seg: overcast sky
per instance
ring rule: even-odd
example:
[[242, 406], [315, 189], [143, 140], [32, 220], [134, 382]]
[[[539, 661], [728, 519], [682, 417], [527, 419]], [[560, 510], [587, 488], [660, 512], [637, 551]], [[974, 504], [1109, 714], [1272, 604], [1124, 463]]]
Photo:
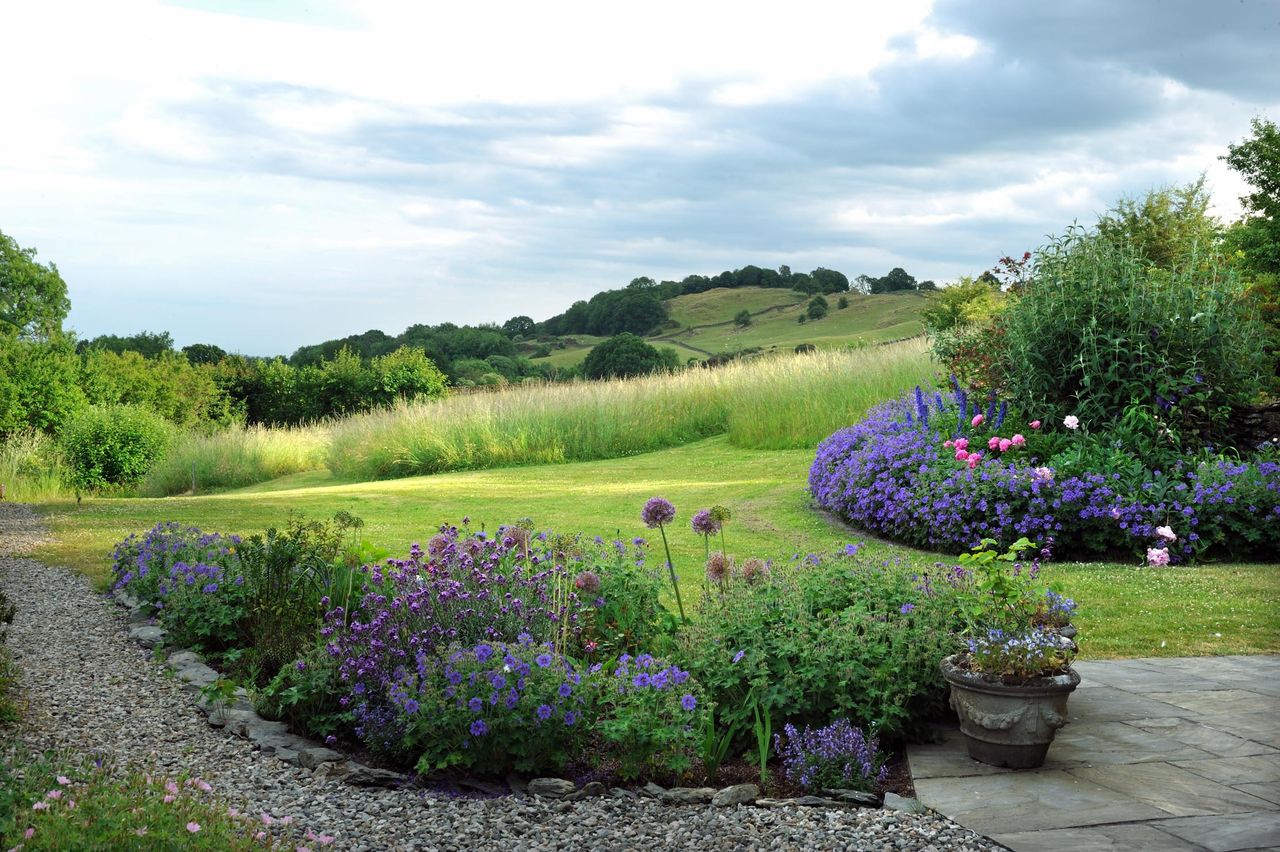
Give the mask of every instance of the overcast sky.
[[280, 0], [66, 3], [5, 2], [0, 72], [7, 85], [0, 118], [0, 230], [57, 264], [69, 287], [78, 336], [169, 330], [180, 345], [205, 341], [250, 354], [287, 354], [300, 345], [377, 328], [395, 334], [410, 324], [501, 322], [518, 313], [541, 319], [640, 275], [675, 278], [753, 264], [883, 275], [894, 265], [939, 282], [991, 267], [1000, 255], [1033, 248], [1074, 221], [1091, 222], [1118, 198], [1207, 174], [1219, 216], [1235, 217], [1243, 187], [1216, 157], [1246, 135], [1251, 116], [1280, 117], [1280, 0], [824, 2], [469, 3]]

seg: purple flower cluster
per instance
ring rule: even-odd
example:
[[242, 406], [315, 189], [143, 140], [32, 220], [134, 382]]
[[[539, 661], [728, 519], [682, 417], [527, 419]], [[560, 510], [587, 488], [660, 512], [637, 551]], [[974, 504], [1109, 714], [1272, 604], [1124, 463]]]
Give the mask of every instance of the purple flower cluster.
[[646, 501], [642, 508], [641, 519], [649, 528], [657, 528], [671, 523], [677, 514], [673, 505], [667, 500], [659, 496], [655, 496]]
[[[645, 690], [660, 692], [672, 690], [681, 692], [680, 703], [684, 710], [691, 712], [697, 707], [697, 697], [681, 689], [690, 681], [690, 673], [673, 664], [665, 665], [649, 654], [641, 654], [634, 657], [624, 653], [609, 673], [611, 681], [608, 691], [616, 695], [626, 695]], [[592, 675], [603, 669], [601, 663], [592, 667]]]
[[814, 729], [807, 726], [801, 731], [788, 722], [781, 735], [775, 735], [773, 747], [782, 760], [786, 777], [808, 791], [830, 789], [853, 789], [871, 792], [886, 778], [885, 757], [879, 751], [877, 738], [866, 738], [860, 728], [854, 727], [848, 720], [840, 719], [825, 727]]
[[[862, 422], [833, 434], [820, 445], [808, 481], [817, 503], [862, 528], [920, 546], [961, 553], [988, 537], [1005, 546], [1023, 536], [1039, 542], [1054, 539], [1069, 552], [1101, 554], [1118, 547], [1140, 553], [1159, 539], [1157, 528], [1171, 524], [1178, 537], [1175, 559], [1190, 560], [1214, 546], [1240, 556], [1280, 551], [1280, 463], [1264, 457], [1249, 463], [1222, 459], [1182, 464], [1172, 471], [1151, 471], [1138, 483], [1124, 481], [1118, 472], [1098, 471], [1060, 476], [1035, 457], [990, 457], [973, 467], [957, 464], [943, 442], [957, 436], [942, 432], [944, 424], [966, 423], [963, 415], [971, 410], [967, 394], [958, 389], [949, 397], [914, 395], [875, 407]], [[1005, 408], [998, 405], [993, 415], [999, 421]]]
[[187, 586], [198, 585], [203, 592], [214, 593], [229, 576], [238, 584], [243, 584], [236, 547], [242, 542], [238, 536], [225, 536], [215, 533], [207, 534], [194, 527], [184, 526], [176, 522], [159, 523], [141, 537], [132, 534], [116, 545], [111, 555], [114, 577], [112, 590], [125, 590], [141, 601], [156, 604], [180, 584]]
[[1024, 631], [1008, 632], [993, 627], [983, 635], [968, 639], [969, 663], [973, 671], [994, 677], [1032, 678], [1052, 675], [1059, 672], [1069, 663], [1073, 653], [1071, 644], [1053, 629], [1037, 628]]
[[364, 715], [382, 715], [385, 708], [361, 696], [385, 696], [405, 671], [414, 670], [418, 660], [440, 654], [450, 645], [476, 646], [481, 643], [510, 641], [526, 636], [537, 642], [549, 641], [559, 633], [575, 636], [580, 632], [579, 615], [587, 605], [578, 600], [569, 566], [557, 558], [544, 533], [530, 539], [527, 551], [510, 536], [461, 535], [456, 527], [446, 527], [429, 543], [429, 555], [415, 545], [405, 560], [390, 560], [383, 566], [363, 566], [362, 594], [348, 613], [339, 606], [328, 613], [322, 632], [329, 655], [337, 661], [339, 676], [349, 690], [343, 701], [366, 704]]

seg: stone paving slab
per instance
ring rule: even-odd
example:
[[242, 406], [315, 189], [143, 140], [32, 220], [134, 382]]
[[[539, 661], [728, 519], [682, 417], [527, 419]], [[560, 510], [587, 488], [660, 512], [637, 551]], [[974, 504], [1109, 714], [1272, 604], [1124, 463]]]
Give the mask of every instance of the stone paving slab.
[[969, 760], [962, 737], [953, 722], [940, 728], [940, 742], [908, 749], [918, 797], [924, 804], [1015, 850], [1212, 850], [1218, 852], [1280, 848], [1280, 655], [1254, 657], [1158, 658], [1117, 661], [1081, 661], [1076, 665], [1084, 681], [1067, 703], [1070, 724], [1059, 733], [1044, 768], [1012, 772]]
[[1027, 852], [1110, 852], [1139, 849], [1155, 852], [1203, 852], [1203, 846], [1162, 831], [1148, 824], [1136, 823], [993, 835], [992, 839], [1010, 848]]

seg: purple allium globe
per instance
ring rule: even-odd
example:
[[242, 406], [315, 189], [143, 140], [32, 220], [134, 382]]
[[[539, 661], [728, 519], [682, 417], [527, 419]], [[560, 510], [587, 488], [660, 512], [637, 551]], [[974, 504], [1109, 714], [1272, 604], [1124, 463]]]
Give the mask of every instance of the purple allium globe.
[[661, 497], [655, 496], [646, 501], [641, 513], [641, 520], [650, 528], [661, 527], [672, 522], [676, 515], [675, 507], [667, 500]]
[[706, 564], [706, 577], [715, 584], [722, 584], [727, 580], [731, 572], [732, 566], [731, 559], [721, 552], [711, 553]]
[[701, 509], [692, 516], [691, 523], [691, 527], [695, 533], [705, 536], [712, 536], [719, 532], [720, 528], [720, 522], [713, 517], [709, 509]]

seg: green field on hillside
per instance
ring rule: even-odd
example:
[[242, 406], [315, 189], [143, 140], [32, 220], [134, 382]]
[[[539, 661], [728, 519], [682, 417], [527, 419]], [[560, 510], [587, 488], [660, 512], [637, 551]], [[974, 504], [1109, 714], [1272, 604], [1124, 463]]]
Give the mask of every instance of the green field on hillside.
[[[719, 502], [734, 511], [726, 530], [728, 550], [739, 558], [755, 555], [786, 561], [796, 554], [835, 549], [868, 538], [812, 510], [805, 486], [812, 450], [765, 451], [741, 449], [718, 437], [676, 448], [622, 459], [445, 474], [369, 483], [343, 483], [322, 472], [300, 474], [239, 491], [209, 497], [150, 499], [89, 499], [43, 506], [56, 538], [37, 554], [46, 561], [71, 565], [101, 582], [107, 577], [109, 549], [127, 534], [146, 530], [159, 521], [176, 520], [210, 531], [249, 533], [284, 523], [292, 512], [320, 518], [345, 509], [365, 519], [364, 536], [400, 556], [414, 541], [425, 542], [439, 525], [471, 516], [473, 528], [490, 528], [528, 516], [540, 527], [607, 537], [657, 537], [638, 520], [645, 499], [660, 494], [675, 503], [679, 513], [669, 535], [687, 602], [701, 593], [703, 542], [687, 526], [693, 511]], [[1153, 571], [1118, 563], [1062, 564], [1045, 569], [1050, 579], [1061, 580], [1082, 608], [1078, 619], [1086, 657], [1277, 652], [1280, 648], [1280, 574], [1275, 565], [1208, 565], [1182, 570]], [[864, 546], [869, 558], [901, 561], [929, 572], [943, 556], [871, 540]]]
[[[654, 346], [675, 348], [683, 361], [692, 358], [701, 360], [715, 354], [731, 353], [752, 347], [790, 351], [800, 344], [809, 343], [820, 349], [840, 348], [848, 344], [875, 343], [915, 336], [924, 331], [919, 316], [930, 295], [916, 292], [867, 296], [856, 293], [827, 295], [830, 308], [827, 318], [798, 323], [798, 316], [805, 312], [809, 298], [796, 291], [776, 288], [745, 287], [741, 288], [718, 288], [668, 300], [670, 324], [646, 339]], [[548, 356], [534, 361], [563, 368], [579, 365], [594, 346], [605, 338], [574, 334], [574, 344], [554, 351]], [[751, 326], [737, 327], [733, 318], [744, 308], [753, 314]], [[835, 307], [842, 294], [851, 302], [845, 310]]]

